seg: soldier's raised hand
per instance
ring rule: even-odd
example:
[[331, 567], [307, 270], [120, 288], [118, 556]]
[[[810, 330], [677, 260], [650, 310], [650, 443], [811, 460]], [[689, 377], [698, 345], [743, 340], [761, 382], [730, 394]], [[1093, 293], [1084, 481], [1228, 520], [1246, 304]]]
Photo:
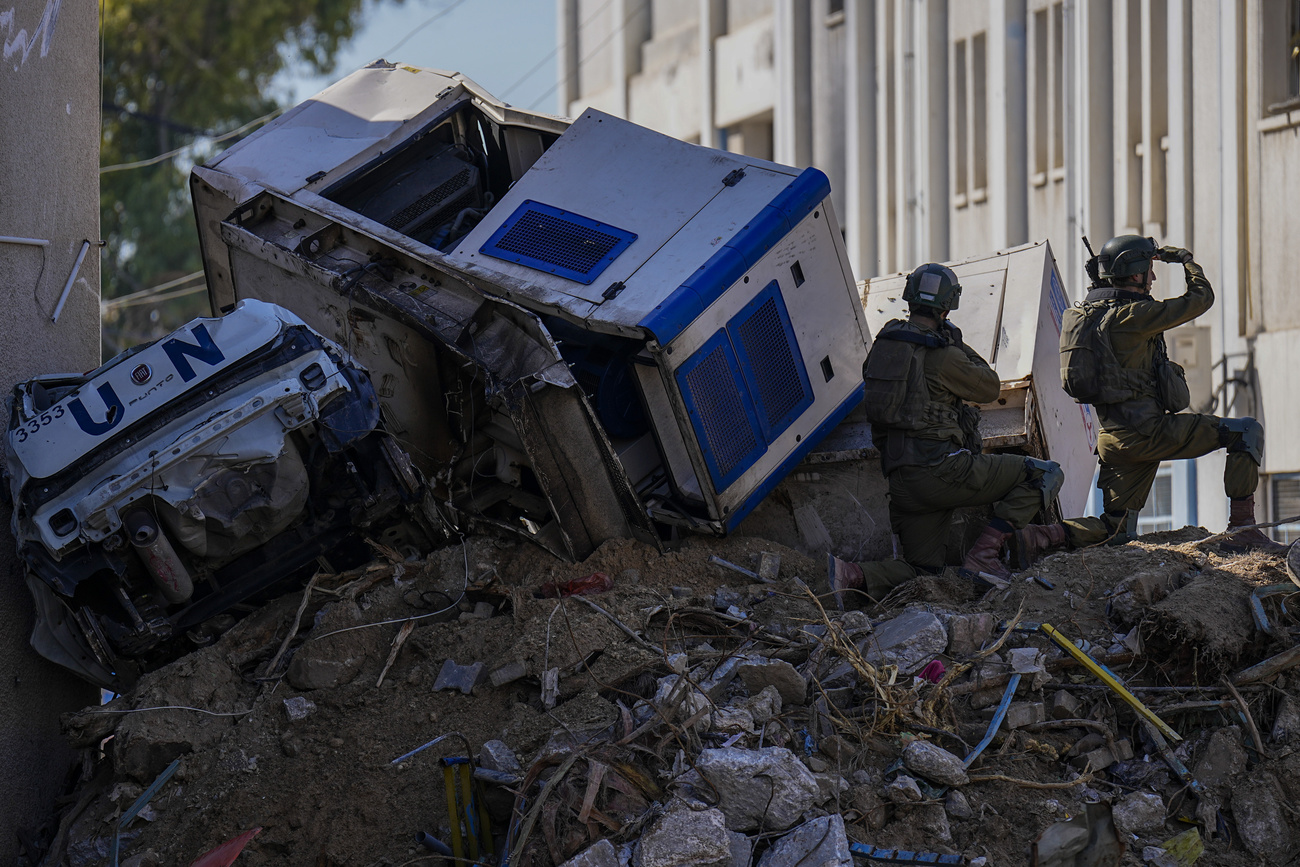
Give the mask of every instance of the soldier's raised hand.
[[1183, 248], [1172, 246], [1165, 246], [1158, 249], [1157, 254], [1157, 258], [1164, 262], [1171, 263], [1186, 264], [1193, 261], [1193, 254], [1188, 250]]

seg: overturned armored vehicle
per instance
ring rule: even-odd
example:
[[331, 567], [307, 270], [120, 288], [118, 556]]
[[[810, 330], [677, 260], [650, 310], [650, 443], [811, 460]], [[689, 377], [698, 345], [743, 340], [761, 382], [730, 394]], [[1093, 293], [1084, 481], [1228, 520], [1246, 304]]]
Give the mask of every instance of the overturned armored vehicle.
[[583, 558], [608, 538], [632, 536], [656, 544], [681, 528], [720, 535], [734, 528], [815, 444], [860, 401], [868, 332], [823, 174], [684, 143], [592, 109], [570, 123], [505, 106], [462, 76], [379, 63], [345, 78], [192, 173], [191, 183], [213, 309], [254, 297], [287, 307], [354, 356], [373, 378], [385, 424], [400, 439], [452, 522], [462, 529], [486, 522], [527, 536], [565, 558]]
[[164, 339], [121, 355], [87, 375], [38, 377], [15, 389], [5, 460], [14, 504], [14, 531], [38, 613], [32, 643], [39, 653], [102, 686], [121, 690], [141, 671], [209, 641], [250, 605], [280, 591], [319, 561], [341, 569], [373, 558], [366, 539], [403, 551], [424, 550], [446, 536], [405, 453], [384, 428], [371, 380], [342, 351], [286, 310], [250, 298], [220, 319], [196, 320]]

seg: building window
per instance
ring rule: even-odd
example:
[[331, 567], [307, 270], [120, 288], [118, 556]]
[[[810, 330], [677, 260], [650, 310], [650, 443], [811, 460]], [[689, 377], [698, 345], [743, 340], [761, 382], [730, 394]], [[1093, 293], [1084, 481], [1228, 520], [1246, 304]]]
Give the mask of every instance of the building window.
[[1172, 530], [1174, 526], [1173, 503], [1173, 489], [1172, 466], [1167, 463], [1161, 465], [1147, 501], [1138, 516], [1138, 534]]
[[[1300, 474], [1272, 476], [1270, 487], [1272, 520], [1282, 520], [1300, 515]], [[1300, 539], [1300, 521], [1281, 525], [1273, 529], [1272, 533], [1275, 539], [1288, 544]]]
[[1288, 96], [1291, 101], [1300, 100], [1300, 0], [1292, 0], [1290, 7], [1290, 25], [1288, 30], [1289, 40], [1287, 47], [1288, 91]]

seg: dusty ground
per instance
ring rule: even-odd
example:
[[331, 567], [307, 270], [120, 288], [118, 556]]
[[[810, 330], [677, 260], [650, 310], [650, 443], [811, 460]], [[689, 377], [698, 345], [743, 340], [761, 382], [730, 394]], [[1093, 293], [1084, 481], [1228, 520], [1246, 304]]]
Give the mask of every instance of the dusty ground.
[[[175, 757], [180, 767], [124, 834], [124, 864], [182, 865], [245, 830], [262, 828], [236, 863], [248, 865], [391, 865], [443, 863], [414, 843], [419, 830], [445, 837], [448, 824], [440, 758], [465, 752], [452, 738], [400, 764], [392, 760], [444, 733], [462, 732], [476, 754], [484, 741], [497, 738], [514, 748], [525, 772], [557, 733], [640, 780], [644, 805], [701, 746], [716, 745], [722, 736], [661, 726], [621, 748], [634, 708], [670, 670], [665, 654], [686, 649], [693, 663], [743, 651], [775, 655], [816, 676], [832, 656], [800, 631], [823, 619], [795, 578], [824, 589], [824, 563], [757, 538], [691, 539], [671, 554], [629, 541], [609, 542], [584, 564], [563, 564], [531, 546], [479, 537], [415, 563], [380, 562], [364, 572], [320, 577], [311, 594], [295, 593], [244, 619], [217, 642], [147, 676], [133, 692], [68, 720], [68, 735], [85, 750], [84, 770], [46, 834], [58, 832], [47, 864], [102, 865], [118, 818]], [[989, 612], [994, 620], [1047, 621], [1101, 657], [1130, 685], [1203, 688], [1138, 693], [1187, 739], [1177, 750], [1184, 763], [1207, 776], [1204, 798], [1187, 797], [1145, 740], [1133, 712], [1082, 668], [1071, 666], [1041, 633], [1011, 633], [1006, 646], [1037, 646], [1047, 653], [1049, 678], [1036, 693], [1027, 676], [1016, 699], [1047, 701], [1061, 688], [1083, 701], [1078, 714], [1133, 742], [1135, 758], [1081, 780], [1068, 760], [1087, 728], [1002, 731], [971, 769], [975, 776], [1003, 775], [964, 786], [971, 817], [949, 816], [950, 839], [913, 810], [884, 802], [878, 791], [907, 736], [926, 736], [962, 757], [981, 738], [1003, 689], [990, 658], [975, 666], [988, 688], [975, 689], [965, 671], [938, 686], [901, 677], [883, 702], [869, 683], [829, 692], [822, 723], [811, 707], [787, 703], [778, 723], [739, 740], [738, 746], [788, 744], [815, 770], [838, 772], [848, 784], [825, 809], [844, 814], [851, 838], [876, 844], [986, 858], [989, 865], [1025, 865], [1030, 844], [1050, 823], [1081, 813], [1087, 799], [1117, 801], [1132, 791], [1155, 791], [1171, 809], [1167, 825], [1131, 840], [1124, 864], [1140, 864], [1142, 850], [1190, 827], [1198, 799], [1221, 807], [1223, 820], [1200, 863], [1230, 866], [1262, 863], [1245, 845], [1236, 823], [1257, 820], [1261, 804], [1279, 803], [1273, 864], [1288, 864], [1299, 840], [1300, 752], [1269, 737], [1282, 697], [1300, 697], [1300, 673], [1240, 689], [1269, 754], [1261, 757], [1220, 679], [1296, 643], [1276, 596], [1265, 600], [1279, 637], [1256, 632], [1247, 601], [1252, 588], [1289, 581], [1278, 560], [1256, 555], [1224, 555], [1192, 528], [1117, 547], [1052, 555], [1003, 591], [983, 594], [956, 578], [921, 578], [865, 612], [876, 624], [914, 604], [943, 615]], [[552, 810], [546, 835], [537, 830], [524, 860], [542, 867], [600, 838], [634, 839], [648, 815], [607, 827], [566, 822]], [[527, 676], [497, 688], [484, 681], [469, 695], [432, 688], [447, 658], [459, 663], [524, 664]], [[534, 598], [536, 588], [596, 573], [609, 574], [615, 587], [590, 599], [643, 636], [635, 642], [608, 618], [579, 601]], [[763, 550], [781, 555], [780, 583], [760, 586], [708, 560], [714, 554], [753, 570]], [[715, 592], [724, 585], [751, 619], [738, 624], [715, 613]], [[541, 674], [560, 667], [558, 704], [549, 711], [541, 701]], [[400, 629], [414, 616], [413, 629], [378, 685]], [[286, 700], [303, 697], [315, 706], [303, 719], [290, 719]], [[510, 797], [496, 790], [497, 831], [504, 829]], [[1203, 762], [1222, 753], [1224, 743], [1234, 744], [1222, 773]], [[959, 654], [940, 656], [950, 672], [964, 660]], [[490, 603], [492, 617], [475, 616], [475, 603]], [[737, 681], [727, 699], [744, 699]], [[1126, 646], [1116, 638], [1137, 630]]]

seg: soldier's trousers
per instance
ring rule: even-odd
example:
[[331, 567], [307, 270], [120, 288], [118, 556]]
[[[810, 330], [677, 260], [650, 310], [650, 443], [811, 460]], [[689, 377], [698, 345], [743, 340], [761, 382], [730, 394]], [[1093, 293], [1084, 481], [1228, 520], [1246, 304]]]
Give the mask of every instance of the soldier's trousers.
[[953, 514], [957, 508], [992, 505], [992, 514], [1017, 528], [1027, 525], [1043, 507], [1043, 495], [1038, 474], [1030, 470], [1022, 456], [994, 454], [975, 455], [963, 451], [947, 457], [935, 467], [899, 467], [889, 475], [889, 508], [892, 531], [899, 537], [903, 559], [866, 562], [859, 564], [863, 571], [865, 592], [878, 599], [900, 584], [915, 577], [919, 571], [938, 573], [948, 562], [948, 537]]
[[[1196, 458], [1224, 447], [1219, 434], [1220, 418], [1210, 415], [1185, 413], [1162, 415], [1135, 427], [1104, 430], [1098, 436], [1097, 453], [1101, 460], [1097, 486], [1103, 491], [1103, 517], [1070, 519], [1065, 521], [1071, 546], [1084, 546], [1104, 542], [1120, 531], [1129, 510], [1139, 510], [1144, 506], [1162, 461]], [[1249, 452], [1228, 450], [1224, 473], [1224, 490], [1229, 498], [1245, 497], [1254, 493], [1258, 484], [1258, 466]]]

